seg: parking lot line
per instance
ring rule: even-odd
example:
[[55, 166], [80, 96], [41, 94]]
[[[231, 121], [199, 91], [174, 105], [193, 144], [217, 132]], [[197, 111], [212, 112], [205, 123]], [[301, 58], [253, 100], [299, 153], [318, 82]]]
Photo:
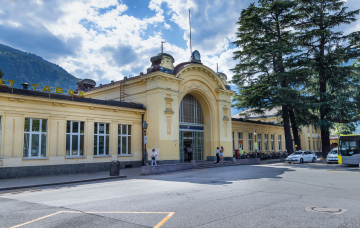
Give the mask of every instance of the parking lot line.
[[172, 217], [175, 213], [176, 212], [119, 212], [115, 211], [101, 212], [88, 212], [70, 211], [58, 211], [58, 212], [51, 214], [23, 223], [19, 224], [15, 226], [9, 227], [11, 228], [15, 228], [30, 224], [31, 223], [50, 217], [61, 213], [75, 213], [94, 214], [167, 214], [165, 218], [160, 221], [154, 228], [159, 228]]

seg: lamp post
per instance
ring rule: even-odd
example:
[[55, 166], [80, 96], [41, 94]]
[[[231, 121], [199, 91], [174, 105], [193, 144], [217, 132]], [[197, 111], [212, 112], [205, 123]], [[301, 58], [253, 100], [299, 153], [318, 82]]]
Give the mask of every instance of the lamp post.
[[256, 159], [257, 157], [257, 143], [256, 139], [257, 141], [256, 137], [257, 133], [255, 128], [254, 131], [254, 138], [255, 142], [254, 140], [255, 149]]
[[[145, 120], [142, 125], [142, 127], [144, 131], [144, 149], [145, 147], [143, 154], [143, 161], [145, 161], [145, 156], [147, 149], [146, 151], [147, 138], [146, 134], [146, 130], [148, 126], [148, 125]], [[146, 165], [145, 163], [144, 165]]]

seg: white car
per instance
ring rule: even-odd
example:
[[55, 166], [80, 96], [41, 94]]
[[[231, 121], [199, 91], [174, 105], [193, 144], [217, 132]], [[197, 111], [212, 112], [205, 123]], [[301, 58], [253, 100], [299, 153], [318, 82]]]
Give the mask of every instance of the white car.
[[317, 157], [313, 151], [297, 151], [287, 157], [286, 160], [290, 164], [292, 162], [296, 163], [311, 162], [315, 162], [317, 159]]
[[331, 162], [338, 163], [338, 154], [337, 149], [332, 149], [334, 150], [331, 150], [328, 154], [326, 158], [327, 163], [333, 163]]

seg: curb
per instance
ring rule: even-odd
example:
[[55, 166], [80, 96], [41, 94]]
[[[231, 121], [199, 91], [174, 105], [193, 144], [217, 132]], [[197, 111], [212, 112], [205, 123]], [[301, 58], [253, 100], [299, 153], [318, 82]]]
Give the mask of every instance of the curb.
[[125, 178], [128, 176], [114, 176], [112, 177], [106, 177], [102, 178], [90, 179], [74, 181], [61, 182], [44, 184], [29, 185], [12, 187], [0, 188], [0, 191], [14, 190], [19, 189], [30, 188], [39, 187], [50, 186], [68, 184], [77, 183], [88, 182], [104, 180], [115, 179]]

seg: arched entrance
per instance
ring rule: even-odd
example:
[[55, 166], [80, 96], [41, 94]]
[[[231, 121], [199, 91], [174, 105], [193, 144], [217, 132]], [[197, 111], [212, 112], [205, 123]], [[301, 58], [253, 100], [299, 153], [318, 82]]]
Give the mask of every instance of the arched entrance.
[[204, 160], [204, 113], [200, 103], [195, 96], [188, 94], [183, 97], [180, 106], [179, 113], [180, 121], [179, 125], [180, 157], [180, 162], [188, 161], [193, 160], [200, 161]]

